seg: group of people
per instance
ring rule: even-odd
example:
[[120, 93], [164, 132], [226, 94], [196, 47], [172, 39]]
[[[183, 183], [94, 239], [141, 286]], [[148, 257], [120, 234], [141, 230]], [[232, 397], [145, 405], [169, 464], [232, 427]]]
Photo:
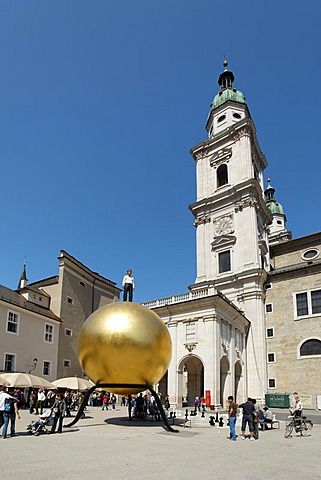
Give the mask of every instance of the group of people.
[[228, 396], [228, 414], [230, 431], [230, 435], [228, 438], [233, 441], [236, 441], [237, 437], [235, 429], [236, 420], [237, 418], [238, 408], [242, 408], [242, 422], [241, 431], [242, 439], [246, 439], [246, 428], [248, 425], [250, 436], [250, 440], [253, 441], [259, 438], [259, 425], [263, 431], [263, 424], [265, 424], [265, 428], [269, 428], [268, 423], [272, 426], [273, 418], [273, 414], [266, 405], [262, 411], [257, 404], [255, 399], [249, 397], [243, 404], [237, 405], [234, 401], [233, 396]]
[[[228, 439], [235, 441], [239, 435], [236, 435], [235, 426], [239, 407], [242, 411], [241, 437], [243, 441], [246, 437], [246, 429], [248, 425], [250, 440], [253, 441], [259, 439], [259, 426], [261, 430], [265, 429], [272, 428], [273, 418], [273, 414], [270, 409], [266, 406], [262, 409], [257, 405], [256, 399], [248, 397], [247, 401], [239, 405], [235, 404], [233, 396], [228, 396], [228, 413], [230, 432]], [[303, 406], [299, 396], [296, 393], [294, 397], [295, 401], [293, 408], [293, 413], [294, 417], [301, 417]], [[271, 427], [268, 426], [270, 423]]]

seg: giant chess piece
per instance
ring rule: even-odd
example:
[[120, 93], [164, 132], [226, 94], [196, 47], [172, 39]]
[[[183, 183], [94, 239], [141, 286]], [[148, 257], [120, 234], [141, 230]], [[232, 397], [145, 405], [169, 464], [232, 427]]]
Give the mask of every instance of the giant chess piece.
[[223, 427], [224, 426], [223, 417], [221, 416], [219, 420], [219, 427]]

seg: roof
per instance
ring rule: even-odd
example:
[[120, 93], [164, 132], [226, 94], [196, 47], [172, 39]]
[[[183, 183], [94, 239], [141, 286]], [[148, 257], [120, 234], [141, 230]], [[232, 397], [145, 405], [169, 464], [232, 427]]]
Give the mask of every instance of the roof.
[[10, 289], [4, 286], [0, 285], [0, 301], [7, 303], [10, 305], [18, 307], [43, 316], [59, 322], [61, 322], [60, 318], [55, 315], [51, 310], [43, 306], [35, 304], [27, 300], [18, 292]]
[[211, 111], [229, 100], [231, 100], [239, 103], [246, 104], [246, 101], [244, 96], [242, 92], [236, 89], [225, 89], [227, 90], [220, 91], [214, 98], [210, 107], [210, 111]]

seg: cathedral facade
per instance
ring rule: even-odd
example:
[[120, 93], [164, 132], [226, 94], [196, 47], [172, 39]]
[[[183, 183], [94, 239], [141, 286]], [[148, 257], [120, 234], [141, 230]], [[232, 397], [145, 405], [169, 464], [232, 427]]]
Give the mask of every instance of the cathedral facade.
[[[234, 77], [225, 59], [224, 70], [218, 78], [219, 90], [212, 102], [206, 124], [207, 138], [190, 150], [195, 162], [197, 186], [196, 200], [189, 208], [194, 217], [196, 232], [197, 276], [188, 293], [144, 303], [159, 314], [169, 328], [173, 344], [173, 358], [167, 377], [159, 387], [169, 394], [172, 402], [178, 404], [187, 399], [193, 404], [195, 396], [209, 397], [212, 405], [223, 405], [228, 395], [234, 395], [239, 403], [249, 396], [264, 402], [266, 393], [299, 391], [301, 386], [294, 382], [295, 374], [286, 376], [282, 352], [288, 348], [294, 349], [288, 358], [300, 359], [300, 352], [311, 351], [316, 367], [321, 365], [321, 338], [304, 335], [300, 339], [299, 321], [306, 317], [312, 334], [312, 324], [320, 322], [321, 305], [317, 285], [321, 285], [320, 270], [320, 236], [316, 235], [303, 246], [301, 241], [294, 241], [286, 227], [286, 218], [282, 206], [275, 200], [275, 192], [269, 180], [265, 191], [263, 175], [267, 162], [258, 142], [254, 123], [242, 92], [234, 88]], [[293, 293], [293, 288], [298, 286], [298, 278], [283, 270], [291, 267], [296, 272], [297, 256], [301, 264], [300, 272], [307, 271], [303, 292]], [[291, 342], [283, 345], [286, 327], [284, 318], [298, 320], [292, 327]], [[309, 385], [305, 384], [304, 394], [316, 397], [321, 391], [320, 381], [314, 384], [313, 394]], [[307, 305], [299, 319], [295, 311], [300, 301]], [[284, 282], [289, 290], [288, 298], [283, 299]], [[308, 272], [305, 267], [309, 258], [313, 264]], [[308, 363], [301, 363], [303, 372]], [[311, 282], [317, 287], [311, 292]], [[283, 373], [277, 368], [282, 365]]]

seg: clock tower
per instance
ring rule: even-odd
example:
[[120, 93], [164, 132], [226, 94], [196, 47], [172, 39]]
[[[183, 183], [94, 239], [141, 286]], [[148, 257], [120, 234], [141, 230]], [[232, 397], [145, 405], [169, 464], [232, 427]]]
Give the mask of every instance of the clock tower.
[[205, 287], [214, 287], [220, 291], [244, 313], [251, 323], [247, 338], [248, 394], [258, 399], [263, 398], [267, 389], [265, 335], [264, 286], [269, 266], [268, 227], [272, 222], [272, 215], [264, 200], [263, 173], [267, 163], [258, 143], [255, 127], [242, 92], [234, 88], [234, 75], [228, 68], [228, 61], [224, 59], [224, 69], [218, 79], [219, 91], [211, 104], [206, 126], [208, 138], [190, 150], [196, 164], [197, 190], [196, 202], [189, 207], [195, 219], [197, 254], [197, 277], [194, 285], [190, 286], [191, 291], [195, 293]]

